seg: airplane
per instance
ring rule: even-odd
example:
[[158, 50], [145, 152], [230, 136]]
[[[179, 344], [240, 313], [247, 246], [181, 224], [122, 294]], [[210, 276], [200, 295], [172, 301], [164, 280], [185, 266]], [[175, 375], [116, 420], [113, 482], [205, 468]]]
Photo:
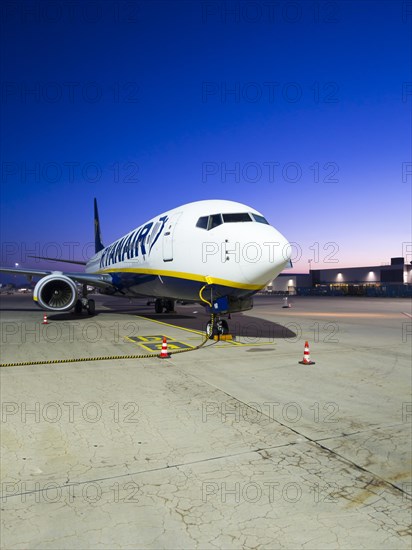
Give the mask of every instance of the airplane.
[[[102, 294], [132, 298], [147, 297], [153, 299], [156, 313], [174, 311], [175, 300], [201, 303], [212, 316], [205, 330], [208, 335], [229, 333], [228, 323], [222, 317], [232, 313], [251, 309], [253, 305], [252, 295], [262, 289], [286, 267], [290, 266], [291, 246], [283, 235], [269, 223], [261, 213], [247, 205], [227, 200], [206, 200], [189, 203], [168, 211], [146, 222], [106, 247], [102, 242], [97, 202], [94, 198], [94, 220], [95, 254], [86, 262], [63, 260], [56, 258], [36, 257], [42, 259], [84, 265], [86, 271], [79, 273], [45, 270], [14, 268], [0, 268], [0, 272], [26, 274], [29, 278], [41, 277], [33, 289], [33, 300], [44, 310], [54, 312], [72, 311], [79, 315], [85, 309], [89, 315], [95, 314], [95, 301], [88, 298], [88, 286], [96, 287]], [[78, 288], [78, 283], [82, 284], [82, 292]]]

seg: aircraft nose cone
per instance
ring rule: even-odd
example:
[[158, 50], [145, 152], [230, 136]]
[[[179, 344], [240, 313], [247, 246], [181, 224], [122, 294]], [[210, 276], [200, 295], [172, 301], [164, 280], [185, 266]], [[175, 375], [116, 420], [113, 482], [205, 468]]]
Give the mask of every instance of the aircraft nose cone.
[[245, 279], [249, 284], [264, 286], [269, 281], [275, 278], [290, 263], [291, 247], [287, 239], [278, 231], [274, 227], [267, 226], [261, 228], [258, 235], [254, 235], [254, 239], [244, 243], [242, 253], [243, 258], [242, 267], [242, 272]]

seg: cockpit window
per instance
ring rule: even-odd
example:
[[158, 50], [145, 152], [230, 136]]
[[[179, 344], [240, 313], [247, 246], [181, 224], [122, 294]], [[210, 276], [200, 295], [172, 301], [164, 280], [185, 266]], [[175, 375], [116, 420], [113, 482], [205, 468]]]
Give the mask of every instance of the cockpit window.
[[256, 214], [252, 213], [253, 217], [257, 222], [269, 225], [269, 223], [263, 216]]
[[248, 222], [252, 221], [252, 219], [249, 213], [230, 213], [228, 214], [223, 214], [223, 219], [224, 223], [243, 222]]
[[210, 216], [209, 226], [208, 228], [209, 230], [214, 228], [221, 224], [222, 224], [222, 218], [221, 214], [217, 214]]
[[209, 216], [202, 216], [204, 217], [200, 217], [196, 225], [196, 227], [204, 229], [207, 229], [208, 227], [208, 222]]
[[196, 224], [196, 227], [207, 230], [210, 230], [224, 223], [250, 222], [255, 221], [259, 223], [265, 224], [269, 225], [268, 221], [262, 216], [257, 214], [247, 213], [227, 213], [225, 214], [216, 214], [208, 216], [203, 216], [199, 218]]

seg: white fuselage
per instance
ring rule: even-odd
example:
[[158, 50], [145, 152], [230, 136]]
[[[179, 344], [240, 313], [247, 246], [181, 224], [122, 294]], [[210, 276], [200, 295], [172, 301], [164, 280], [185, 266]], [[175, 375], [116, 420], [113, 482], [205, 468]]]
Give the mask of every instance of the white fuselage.
[[236, 202], [221, 200], [205, 200], [184, 205], [159, 215], [116, 241], [93, 256], [87, 264], [86, 273], [108, 273], [121, 294], [131, 296], [147, 295], [180, 299], [197, 299], [200, 289], [205, 285], [213, 286], [214, 296], [248, 296], [262, 288], [279, 274], [290, 261], [290, 244], [274, 227], [269, 225], [260, 213], [248, 206]]

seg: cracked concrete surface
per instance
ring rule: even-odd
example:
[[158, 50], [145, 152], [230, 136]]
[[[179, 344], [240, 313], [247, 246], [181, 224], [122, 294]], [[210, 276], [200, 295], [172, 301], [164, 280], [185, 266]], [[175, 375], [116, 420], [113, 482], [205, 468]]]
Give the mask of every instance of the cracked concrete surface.
[[[410, 342], [402, 342], [402, 300], [344, 302], [342, 319], [337, 314], [342, 300], [295, 300], [293, 311], [281, 310], [281, 299], [258, 299], [252, 315], [282, 323], [299, 323], [302, 334], [295, 342], [282, 339], [266, 343], [265, 352], [250, 354], [251, 347], [219, 343], [203, 350], [177, 355], [165, 362], [155, 359], [1, 369], [2, 417], [1, 431], [2, 461], [1, 546], [6, 549], [139, 548], [261, 548], [363, 548], [411, 548], [411, 469]], [[136, 352], [134, 345], [113, 338], [111, 326], [116, 322], [127, 335], [129, 318], [113, 312], [95, 317], [103, 333], [102, 342], [71, 342], [69, 333], [56, 344], [28, 341], [15, 334], [3, 346], [3, 362], [17, 355], [29, 358], [78, 355], [83, 351], [95, 355]], [[316, 366], [299, 366], [305, 339], [310, 338], [313, 323], [321, 319], [320, 326], [332, 319], [339, 324], [338, 343], [321, 337], [310, 347]], [[2, 322], [33, 322], [42, 315], [34, 311], [3, 311]], [[132, 317], [141, 334], [159, 334], [159, 325]], [[170, 335], [195, 342], [201, 338], [168, 326]], [[82, 339], [80, 320], [76, 338]]]

